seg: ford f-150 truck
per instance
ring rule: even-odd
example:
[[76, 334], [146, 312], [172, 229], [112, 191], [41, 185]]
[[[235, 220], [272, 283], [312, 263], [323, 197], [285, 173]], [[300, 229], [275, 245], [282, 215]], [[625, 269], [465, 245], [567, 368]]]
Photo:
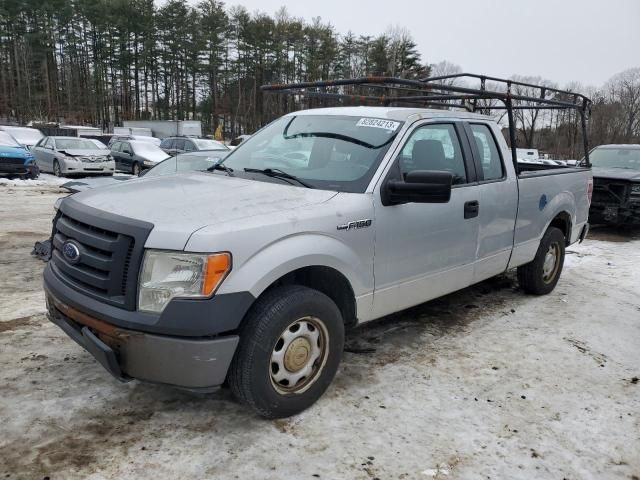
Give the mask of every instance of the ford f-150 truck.
[[255, 134], [209, 171], [137, 180], [71, 195], [59, 203], [53, 229], [53, 252], [43, 276], [50, 319], [87, 350], [119, 380], [139, 379], [207, 392], [227, 382], [237, 398], [267, 418], [290, 416], [308, 407], [320, 397], [338, 371], [346, 328], [388, 315], [460, 289], [517, 267], [521, 289], [532, 294], [549, 294], [560, 278], [566, 247], [586, 236], [591, 180], [590, 168], [564, 167], [519, 172], [497, 123], [485, 115], [423, 108], [343, 107], [300, 111], [283, 116]]

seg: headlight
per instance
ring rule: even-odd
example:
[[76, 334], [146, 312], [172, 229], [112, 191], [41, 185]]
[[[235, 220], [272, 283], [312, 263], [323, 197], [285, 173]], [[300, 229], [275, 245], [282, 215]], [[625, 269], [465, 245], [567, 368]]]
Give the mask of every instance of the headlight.
[[222, 282], [231, 269], [231, 257], [230, 253], [202, 254], [151, 250], [147, 250], [144, 257], [143, 266], [140, 278], [138, 305], [138, 310], [160, 313], [173, 297], [205, 298], [211, 296]]
[[156, 163], [156, 162], [149, 160], [144, 160], [143, 163], [146, 166], [151, 167], [155, 165]]
[[57, 199], [54, 204], [54, 211], [58, 211], [60, 207], [60, 203], [61, 204], [64, 197], [61, 197]]
[[635, 184], [637, 185], [632, 185], [631, 190], [631, 194], [634, 195], [640, 195], [640, 184]]

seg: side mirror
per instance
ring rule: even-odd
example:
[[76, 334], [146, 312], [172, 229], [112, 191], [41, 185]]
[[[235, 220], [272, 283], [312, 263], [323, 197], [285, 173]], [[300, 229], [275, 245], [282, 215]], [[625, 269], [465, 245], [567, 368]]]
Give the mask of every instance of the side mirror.
[[392, 179], [387, 181], [383, 186], [382, 191], [382, 202], [384, 206], [408, 203], [446, 203], [450, 200], [453, 177], [452, 173], [444, 171], [435, 171], [418, 170], [407, 173], [405, 176], [404, 181]]

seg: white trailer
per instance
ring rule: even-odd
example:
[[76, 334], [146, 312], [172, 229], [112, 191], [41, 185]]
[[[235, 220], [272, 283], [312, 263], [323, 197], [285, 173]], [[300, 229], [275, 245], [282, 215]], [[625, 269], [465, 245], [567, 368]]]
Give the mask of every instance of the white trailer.
[[153, 135], [151, 128], [145, 127], [114, 127], [114, 135], [119, 136], [145, 136], [152, 137]]
[[146, 121], [141, 120], [139, 121], [123, 121], [123, 127], [132, 128], [147, 128], [151, 130], [153, 137], [162, 138], [173, 136], [183, 136], [202, 137], [202, 125], [200, 121], [176, 120], [168, 120]]

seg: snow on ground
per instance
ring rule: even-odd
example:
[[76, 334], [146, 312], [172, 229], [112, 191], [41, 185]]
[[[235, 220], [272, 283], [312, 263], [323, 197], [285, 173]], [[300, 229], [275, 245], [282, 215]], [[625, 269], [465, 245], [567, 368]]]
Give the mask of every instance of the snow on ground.
[[44, 173], [40, 173], [37, 179], [24, 179], [16, 178], [0, 177], [0, 186], [23, 187], [53, 186], [58, 186], [67, 182], [71, 179], [63, 177], [57, 177], [51, 174]]
[[60, 193], [36, 188], [0, 189], [0, 335], [0, 478], [89, 478], [342, 479], [639, 479], [640, 471], [640, 235], [595, 228], [585, 243], [570, 248], [561, 282], [553, 293], [544, 297], [528, 296], [519, 291], [512, 275], [506, 275], [351, 331], [337, 379], [317, 405], [294, 418], [272, 422], [256, 418], [233, 400], [227, 390], [201, 397], [163, 386], [140, 383], [119, 384], [85, 352], [45, 319], [41, 282], [42, 262], [28, 255], [34, 242], [49, 235], [53, 203]]

